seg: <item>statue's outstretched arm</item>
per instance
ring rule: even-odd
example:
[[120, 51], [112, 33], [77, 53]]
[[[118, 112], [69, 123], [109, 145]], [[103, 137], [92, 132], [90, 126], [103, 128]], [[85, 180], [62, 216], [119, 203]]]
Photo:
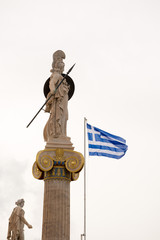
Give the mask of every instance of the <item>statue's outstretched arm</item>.
[[28, 228], [32, 228], [32, 225], [29, 224], [24, 217], [25, 216], [21, 216], [21, 221], [25, 224], [26, 224]]

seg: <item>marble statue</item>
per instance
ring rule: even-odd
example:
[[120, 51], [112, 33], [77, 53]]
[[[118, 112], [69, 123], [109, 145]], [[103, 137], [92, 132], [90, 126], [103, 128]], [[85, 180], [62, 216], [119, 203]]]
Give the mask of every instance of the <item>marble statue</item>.
[[29, 227], [27, 228], [32, 228], [32, 225], [29, 224], [24, 217], [25, 211], [22, 209], [24, 205], [24, 201], [25, 200], [21, 199], [14, 203], [18, 206], [14, 208], [11, 215], [9, 219], [8, 233], [7, 238], [9, 240], [24, 240], [24, 224], [25, 224]]
[[[57, 91], [53, 97], [52, 96], [48, 102], [47, 102], [45, 111], [50, 113], [50, 116], [48, 121], [45, 126], [44, 131], [44, 139], [46, 142], [50, 139], [54, 138], [65, 137], [66, 135], [66, 128], [68, 117], [68, 94], [70, 86], [69, 85], [66, 80], [64, 80], [57, 90]], [[63, 59], [65, 59], [65, 54], [63, 51], [59, 50], [53, 54], [53, 60], [50, 79], [49, 84], [49, 90], [50, 90], [47, 96], [48, 99], [51, 94], [53, 94], [57, 86], [60, 82], [63, 79], [62, 74], [63, 73], [65, 64], [64, 65]]]
[[53, 54], [53, 62], [50, 76], [45, 82], [43, 90], [46, 100], [41, 108], [32, 120], [27, 126], [31, 125], [30, 124], [45, 105], [45, 111], [49, 113], [49, 118], [44, 129], [44, 138], [46, 142], [45, 149], [38, 151], [32, 170], [33, 176], [37, 179], [44, 181], [43, 217], [42, 230], [42, 240], [70, 240], [70, 182], [78, 179], [80, 171], [82, 170], [84, 163], [84, 158], [82, 154], [75, 151], [72, 143], [70, 139], [67, 135], [68, 105], [68, 101], [72, 98], [75, 89], [73, 80], [69, 75], [75, 64], [63, 75], [65, 54], [63, 51], [59, 50]]

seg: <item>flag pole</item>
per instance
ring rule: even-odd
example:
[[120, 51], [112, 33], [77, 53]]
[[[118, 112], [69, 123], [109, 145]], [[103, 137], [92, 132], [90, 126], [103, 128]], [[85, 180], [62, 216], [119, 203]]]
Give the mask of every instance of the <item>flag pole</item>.
[[87, 120], [84, 116], [84, 157], [85, 161], [84, 166], [84, 240], [86, 240], [86, 126]]
[[82, 235], [81, 233], [81, 240], [83, 240], [84, 237], [84, 240], [86, 240], [86, 126], [87, 120], [84, 116], [84, 231]]

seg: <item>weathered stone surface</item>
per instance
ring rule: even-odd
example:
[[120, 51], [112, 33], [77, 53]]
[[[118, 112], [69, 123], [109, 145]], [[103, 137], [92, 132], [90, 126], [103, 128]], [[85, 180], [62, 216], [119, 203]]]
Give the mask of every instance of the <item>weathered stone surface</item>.
[[[67, 75], [63, 75], [65, 54], [63, 51], [59, 50], [53, 54], [53, 60], [51, 72], [52, 74], [45, 84], [46, 107], [45, 111], [49, 113], [49, 118], [44, 129], [44, 139], [46, 143], [45, 149], [38, 152], [35, 163], [34, 162], [32, 170], [33, 176], [37, 179], [44, 179], [44, 194], [43, 215], [42, 236], [42, 240], [70, 240], [70, 182], [78, 179], [79, 173], [82, 169], [84, 164], [84, 159], [82, 154], [75, 151], [70, 139], [67, 135], [68, 107], [68, 100], [72, 97], [74, 90], [74, 81]], [[73, 67], [68, 71], [69, 73]]]
[[43, 217], [42, 239], [43, 240], [69, 240], [70, 238], [70, 182], [65, 180], [46, 179], [48, 180], [45, 180], [44, 193], [44, 198]]
[[7, 239], [10, 240], [24, 240], [24, 224], [27, 225], [28, 228], [32, 228], [32, 225], [29, 224], [24, 217], [25, 213], [23, 209], [22, 209], [24, 205], [24, 199], [19, 199], [15, 204], [17, 205], [13, 210], [11, 215], [9, 219], [9, 223], [8, 230]]
[[[56, 138], [67, 136], [66, 133], [67, 128], [68, 112], [68, 94], [70, 87], [65, 78], [62, 83], [59, 86], [57, 90], [56, 89], [58, 85], [62, 80], [63, 79], [62, 72], [63, 74], [65, 63], [64, 65], [63, 59], [65, 59], [65, 53], [61, 50], [57, 50], [53, 55], [53, 60], [51, 72], [52, 72], [49, 83], [49, 92], [47, 96], [49, 100], [46, 105], [46, 107], [45, 111], [50, 113], [50, 115], [44, 129], [44, 141], [49, 142]], [[49, 97], [53, 95], [51, 98]]]
[[74, 150], [73, 144], [71, 142], [70, 138], [65, 136], [56, 138], [49, 137], [45, 147], [47, 149], [61, 148], [66, 149]]

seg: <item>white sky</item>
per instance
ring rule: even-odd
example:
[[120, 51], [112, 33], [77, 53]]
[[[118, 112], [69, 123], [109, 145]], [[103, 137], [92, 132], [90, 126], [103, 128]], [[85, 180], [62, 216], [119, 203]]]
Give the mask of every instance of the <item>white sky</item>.
[[[0, 94], [1, 121], [0, 128], [1, 139], [0, 144], [0, 240], [6, 240], [9, 217], [17, 199], [24, 198], [25, 202], [24, 210], [26, 218], [33, 226], [32, 231], [25, 227], [25, 239], [41, 240], [43, 201], [43, 181], [38, 181], [32, 177], [32, 166], [35, 160], [37, 152], [44, 149], [43, 128], [49, 116], [42, 111], [27, 130], [26, 126], [45, 101], [43, 94], [43, 86], [50, 73], [53, 52], [60, 49], [66, 53], [65, 72], [76, 62], [76, 65], [70, 75], [73, 79], [76, 87], [74, 96], [69, 102], [68, 135], [75, 146], [75, 150], [83, 153], [83, 117], [87, 118], [89, 123], [108, 132], [118, 135], [126, 139], [129, 149], [126, 155], [119, 161], [101, 157], [87, 158], [87, 240], [143, 240], [160, 240], [160, 176], [159, 172], [160, 164], [159, 158], [160, 152], [159, 142], [160, 122], [159, 104], [160, 100], [160, 73], [159, 69], [160, 61], [160, 2], [156, 0], [98, 0], [83, 0], [79, 1], [67, 0], [34, 0], [22, 1], [0, 0], [0, 79], [1, 83]], [[79, 240], [83, 229], [83, 170], [79, 180], [71, 183], [71, 240]]]

